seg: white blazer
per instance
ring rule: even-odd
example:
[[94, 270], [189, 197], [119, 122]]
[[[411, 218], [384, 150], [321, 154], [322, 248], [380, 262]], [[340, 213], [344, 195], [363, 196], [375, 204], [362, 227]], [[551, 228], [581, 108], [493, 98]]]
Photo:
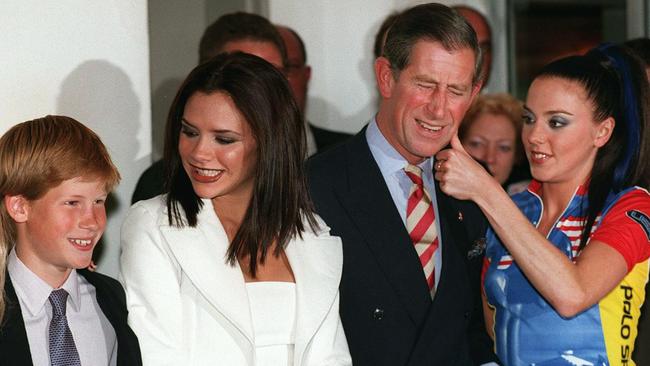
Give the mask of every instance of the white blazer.
[[[129, 314], [128, 322], [137, 335], [140, 343], [144, 365], [156, 366], [255, 365], [254, 334], [244, 277], [237, 263], [233, 266], [226, 263], [226, 253], [229, 242], [210, 200], [205, 200], [196, 227], [175, 228], [169, 225], [164, 195], [149, 200], [138, 202], [130, 209], [122, 226], [120, 279], [126, 291]], [[342, 249], [340, 237], [329, 236], [329, 229], [319, 217], [320, 231], [315, 234], [309, 230], [287, 244], [286, 253], [296, 280], [296, 314], [294, 360], [294, 366], [327, 365], [352, 365], [339, 314], [339, 296], [338, 289], [342, 268]]]

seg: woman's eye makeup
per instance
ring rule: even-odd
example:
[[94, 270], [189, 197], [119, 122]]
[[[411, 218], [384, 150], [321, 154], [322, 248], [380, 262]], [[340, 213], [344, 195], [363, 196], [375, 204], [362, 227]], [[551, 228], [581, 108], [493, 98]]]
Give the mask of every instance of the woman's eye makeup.
[[216, 142], [223, 145], [226, 145], [234, 143], [236, 140], [236, 139], [229, 137], [220, 136], [216, 136], [215, 139]]
[[524, 124], [531, 124], [535, 122], [535, 120], [534, 115], [530, 112], [526, 110], [525, 110], [523, 114], [522, 115], [522, 120]]
[[[228, 145], [238, 141], [239, 140], [237, 137], [231, 136], [222, 132], [217, 132], [213, 138], [214, 142], [221, 145]], [[189, 138], [191, 138], [199, 136], [199, 132], [194, 128], [183, 123], [181, 126], [180, 133]]]
[[180, 132], [185, 135], [189, 137], [193, 137], [198, 135], [198, 134], [194, 129], [190, 127], [185, 124], [183, 124], [182, 123]]
[[568, 124], [568, 120], [565, 119], [565, 118], [558, 116], [554, 116], [550, 118], [549, 122], [548, 122], [551, 128], [559, 128], [563, 127]]

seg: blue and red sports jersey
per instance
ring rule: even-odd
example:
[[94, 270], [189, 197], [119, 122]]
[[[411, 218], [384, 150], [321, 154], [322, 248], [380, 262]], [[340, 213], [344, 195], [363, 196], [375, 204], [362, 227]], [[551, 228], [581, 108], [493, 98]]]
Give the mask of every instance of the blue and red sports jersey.
[[[562, 318], [532, 286], [493, 231], [488, 230], [484, 272], [484, 288], [489, 305], [495, 310], [494, 328], [496, 353], [505, 365], [554, 365], [636, 365], [631, 359], [641, 306], [645, 297], [645, 285], [648, 280], [650, 249], [650, 194], [644, 189], [633, 187], [617, 194], [610, 194], [592, 230], [590, 241], [598, 240], [616, 249], [625, 259], [628, 265], [628, 273], [621, 283], [595, 305], [571, 318]], [[580, 187], [546, 238], [572, 260], [577, 259], [579, 241], [586, 219], [587, 193], [584, 188]], [[543, 206], [540, 196], [541, 183], [533, 181], [528, 190], [511, 197], [528, 219], [536, 226], [541, 217]]]

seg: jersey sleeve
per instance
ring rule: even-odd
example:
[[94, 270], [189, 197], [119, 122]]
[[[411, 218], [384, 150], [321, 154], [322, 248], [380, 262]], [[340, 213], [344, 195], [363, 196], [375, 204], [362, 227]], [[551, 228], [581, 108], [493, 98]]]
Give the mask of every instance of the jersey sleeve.
[[612, 247], [616, 250], [623, 256], [627, 263], [628, 271], [632, 269], [636, 264], [650, 258], [650, 195], [647, 191], [638, 188], [630, 191], [621, 196], [606, 213], [598, 227], [591, 237], [591, 241], [600, 241]]

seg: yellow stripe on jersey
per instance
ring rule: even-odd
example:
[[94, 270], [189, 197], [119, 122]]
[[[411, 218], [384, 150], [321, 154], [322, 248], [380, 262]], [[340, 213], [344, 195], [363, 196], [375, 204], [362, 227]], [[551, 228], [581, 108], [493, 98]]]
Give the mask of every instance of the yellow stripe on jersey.
[[631, 357], [634, 349], [634, 342], [636, 338], [641, 306], [642, 306], [645, 298], [645, 286], [647, 282], [650, 268], [650, 259], [635, 265], [619, 285], [600, 301], [599, 306], [602, 327], [608, 358], [611, 365], [634, 366], [635, 364]]

